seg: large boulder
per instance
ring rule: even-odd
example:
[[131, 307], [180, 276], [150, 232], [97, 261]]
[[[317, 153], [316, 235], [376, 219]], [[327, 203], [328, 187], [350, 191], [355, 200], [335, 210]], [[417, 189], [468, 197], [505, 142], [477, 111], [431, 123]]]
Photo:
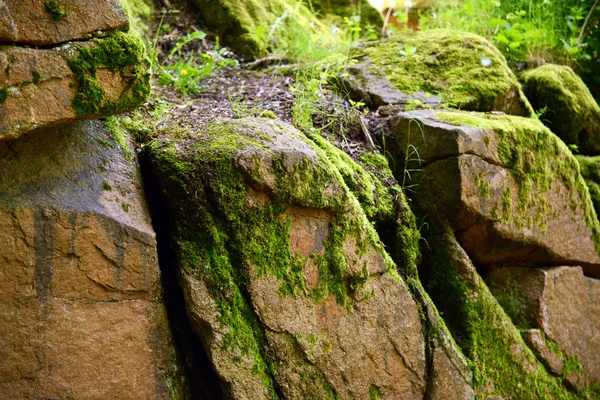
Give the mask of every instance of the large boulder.
[[341, 76], [341, 80], [353, 99], [375, 106], [399, 103], [415, 107], [427, 103], [437, 104], [442, 103], [465, 110], [486, 111], [500, 111], [514, 115], [527, 116], [532, 114], [532, 108], [522, 93], [520, 85], [500, 52], [484, 38], [473, 34], [447, 30], [429, 30], [429, 31], [398, 34], [389, 39], [366, 44], [354, 49], [345, 74]]
[[93, 1], [79, 0], [4, 0], [0, 5], [0, 43], [14, 43], [41, 46], [57, 45], [68, 41], [89, 39], [99, 31], [110, 31], [126, 27], [128, 23], [127, 16], [117, 0], [97, 0]]
[[600, 384], [600, 281], [583, 275], [581, 267], [528, 268], [503, 267], [493, 269], [486, 278], [500, 302], [515, 320], [540, 329], [563, 350], [570, 356], [576, 356], [586, 372]]
[[594, 98], [585, 84], [581, 79], [570, 67], [550, 64], [546, 64], [540, 67], [529, 70], [521, 74], [520, 78], [523, 83], [525, 92], [536, 112], [543, 112], [541, 119], [551, 130], [568, 144], [577, 146], [582, 153], [596, 155], [600, 154], [600, 109]]
[[129, 34], [117, 31], [103, 38], [94, 39], [88, 42], [70, 43], [60, 47], [48, 49], [36, 49], [13, 46], [0, 46], [0, 140], [17, 137], [31, 130], [83, 118], [95, 118], [133, 109], [145, 101], [150, 92], [149, 75], [147, 71], [149, 64], [143, 45], [139, 40]]
[[515, 262], [530, 266], [543, 265], [581, 265], [588, 276], [600, 277], [600, 260], [599, 251], [600, 227], [587, 188], [579, 172], [579, 165], [564, 143], [538, 121], [514, 116], [458, 112], [438, 112], [426, 110], [400, 113], [392, 119], [387, 141], [388, 148], [398, 160], [405, 160], [408, 149], [418, 148], [419, 161], [413, 154], [407, 168], [420, 170], [410, 184], [415, 184], [413, 198], [431, 221], [446, 221], [456, 233], [458, 240], [477, 265], [487, 265], [509, 262]]
[[182, 369], [177, 363], [168, 320], [162, 297], [155, 238], [143, 193], [141, 178], [125, 139], [107, 131], [102, 122], [79, 122], [39, 132], [16, 140], [0, 142], [0, 320], [0, 396], [4, 399], [73, 398], [98, 399], [156, 399], [183, 398]]
[[453, 234], [449, 231], [427, 237], [428, 246], [424, 252], [424, 260], [421, 273], [426, 279], [425, 287], [469, 360], [473, 373], [473, 380], [476, 398], [487, 399], [516, 399], [531, 400], [543, 398], [578, 398], [575, 394], [571, 394], [562, 383], [562, 379], [549, 374], [523, 340], [519, 332], [494, 297]]
[[422, 325], [417, 305], [355, 198], [325, 152], [294, 128], [279, 121], [255, 118], [235, 120], [218, 120], [187, 137], [161, 137], [148, 146], [154, 169], [169, 204], [172, 238], [189, 317], [211, 360], [227, 397], [237, 399], [270, 398], [277, 393], [288, 399], [323, 398], [387, 398], [422, 399], [426, 389], [427, 369]]

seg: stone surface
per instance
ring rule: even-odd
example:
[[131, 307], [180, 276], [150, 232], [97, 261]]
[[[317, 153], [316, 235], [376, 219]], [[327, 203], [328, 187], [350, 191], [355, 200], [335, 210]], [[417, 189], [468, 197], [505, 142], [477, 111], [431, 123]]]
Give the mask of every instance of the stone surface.
[[[51, 126], [83, 118], [92, 118], [130, 110], [144, 102], [149, 92], [149, 78], [143, 46], [140, 41], [127, 34], [116, 32], [107, 38], [81, 43], [71, 43], [54, 49], [37, 49], [12, 46], [0, 46], [0, 89], [6, 90], [7, 98], [0, 102], [0, 140], [14, 138], [34, 129]], [[97, 71], [87, 70], [77, 62], [78, 57], [86, 57], [88, 65], [92, 63], [97, 67]], [[96, 81], [92, 81], [92, 76], [96, 76]]]
[[413, 197], [420, 208], [432, 218], [447, 221], [455, 231], [461, 244], [476, 264], [483, 265], [507, 262], [517, 262], [534, 266], [563, 263], [581, 265], [589, 276], [600, 276], [600, 259], [595, 241], [600, 228], [585, 184], [579, 173], [577, 162], [563, 143], [538, 121], [512, 116], [454, 112], [414, 111], [399, 114], [393, 118], [387, 141], [388, 147], [397, 159], [405, 159], [404, 153], [409, 144], [418, 148], [420, 162], [409, 163], [409, 167], [421, 170], [410, 184], [417, 184]]
[[189, 317], [221, 379], [225, 396], [236, 399], [266, 398], [277, 392], [290, 399], [323, 398], [334, 395], [341, 399], [362, 398], [378, 395], [382, 398], [422, 399], [425, 392], [427, 378], [423, 329], [416, 304], [363, 212], [325, 152], [292, 127], [279, 121], [247, 118], [236, 120], [220, 120], [188, 138], [159, 138], [149, 146], [154, 169], [168, 200], [174, 232], [173, 236]]
[[68, 398], [105, 399], [169, 399], [171, 393], [183, 396], [170, 331], [165, 308], [162, 303], [155, 237], [143, 197], [140, 175], [135, 165], [127, 161], [101, 122], [80, 122], [42, 131], [35, 135], [0, 143], [0, 320], [0, 397], [8, 399]]
[[40, 46], [54, 45], [73, 40], [89, 39], [97, 31], [109, 31], [124, 27], [128, 25], [127, 17], [118, 0], [99, 0], [95, 1], [75, 0], [60, 0], [52, 1], [30, 0], [2, 0], [0, 4], [0, 42], [26, 44]]
[[600, 281], [584, 276], [580, 267], [561, 267], [530, 269], [514, 267], [495, 268], [490, 272], [488, 280], [503, 292], [510, 291], [510, 296], [519, 299], [523, 315], [537, 327], [543, 330], [548, 337], [554, 341], [570, 356], [577, 355], [581, 364], [590, 377], [600, 383]]
[[501, 111], [509, 114], [525, 116], [532, 114], [531, 106], [523, 94], [520, 85], [501, 54], [492, 44], [482, 37], [473, 34], [448, 30], [429, 30], [425, 32], [400, 33], [389, 39], [365, 44], [352, 50], [346, 71], [347, 76], [342, 76], [342, 81], [355, 101], [362, 101], [371, 106], [393, 103], [405, 104], [411, 107], [444, 103], [449, 106], [465, 110], [486, 111]]
[[582, 154], [595, 155], [600, 154], [600, 109], [594, 98], [582, 80], [570, 67], [550, 64], [523, 72], [520, 77], [523, 83], [525, 93], [536, 111], [545, 110], [541, 120], [557, 135], [568, 144], [576, 145]]
[[426, 317], [429, 341], [428, 348], [430, 365], [427, 390], [424, 399], [429, 400], [440, 400], [444, 399], [469, 400], [474, 399], [473, 380], [473, 374], [466, 359], [454, 341], [433, 303], [423, 288], [416, 284], [414, 289], [415, 297]]
[[424, 251], [421, 271], [427, 291], [453, 335], [469, 359], [473, 374], [474, 389], [476, 398], [524, 399], [555, 398], [570, 398], [571, 395], [562, 383], [562, 379], [551, 375], [542, 366], [523, 340], [520, 333], [493, 296], [463, 249], [450, 231], [440, 234], [427, 237], [428, 248]]
[[563, 359], [549, 347], [542, 333], [539, 329], [530, 329], [521, 332], [524, 339], [527, 344], [552, 374], [559, 376], [563, 373]]

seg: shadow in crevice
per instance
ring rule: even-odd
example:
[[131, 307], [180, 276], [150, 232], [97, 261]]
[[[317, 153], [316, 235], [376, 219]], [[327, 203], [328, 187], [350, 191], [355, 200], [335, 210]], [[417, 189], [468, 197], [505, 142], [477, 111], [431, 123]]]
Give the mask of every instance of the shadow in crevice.
[[161, 279], [164, 295], [164, 299], [178, 359], [185, 369], [185, 377], [188, 384], [189, 400], [222, 400], [223, 396], [220, 381], [199, 339], [192, 330], [186, 311], [183, 292], [179, 284], [177, 267], [175, 263], [175, 255], [171, 247], [171, 238], [168, 208], [166, 200], [152, 171], [152, 167], [147, 156], [141, 155], [140, 161], [145, 191], [153, 225], [156, 235], [158, 255], [161, 272]]

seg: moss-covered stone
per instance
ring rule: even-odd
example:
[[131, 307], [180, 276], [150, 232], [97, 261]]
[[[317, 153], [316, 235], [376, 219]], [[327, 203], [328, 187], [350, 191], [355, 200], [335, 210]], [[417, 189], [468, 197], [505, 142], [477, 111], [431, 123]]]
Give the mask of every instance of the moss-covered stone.
[[473, 34], [448, 30], [431, 30], [424, 32], [399, 34], [387, 40], [357, 48], [352, 54], [355, 63], [366, 57], [378, 68], [384, 72], [388, 80], [402, 93], [411, 94], [422, 92], [437, 96], [450, 106], [467, 110], [490, 111], [494, 110], [516, 115], [530, 115], [532, 111], [531, 107], [521, 91], [520, 86], [501, 53], [490, 43], [482, 37]]
[[591, 157], [581, 156], [575, 156], [580, 166], [581, 174], [587, 184], [593, 206], [598, 216], [600, 213], [600, 157]]
[[144, 38], [144, 34], [147, 29], [147, 25], [152, 15], [154, 9], [152, 0], [119, 0], [123, 8], [126, 12], [128, 16], [132, 33], [142, 40]]
[[451, 233], [447, 233], [440, 237], [429, 238], [430, 252], [427, 258], [429, 279], [428, 292], [463, 350], [469, 359], [473, 375], [475, 390], [477, 399], [484, 399], [490, 396], [499, 396], [503, 398], [534, 399], [578, 399], [579, 395], [568, 391], [562, 383], [562, 379], [549, 374], [524, 342], [518, 330], [512, 323], [478, 274], [465, 253]]
[[[142, 42], [130, 34], [118, 31], [114, 31], [104, 38], [93, 39], [95, 46], [77, 46], [78, 55], [68, 61], [68, 65], [75, 75], [77, 82], [77, 92], [72, 101], [71, 106], [79, 116], [106, 116], [130, 110], [142, 104], [150, 94], [150, 74], [148, 73], [149, 61]], [[129, 89], [121, 95], [120, 100], [105, 100], [105, 90], [98, 82], [97, 76], [99, 69], [105, 69], [112, 72], [118, 73], [129, 82]]]
[[546, 65], [524, 72], [520, 77], [524, 85], [525, 93], [536, 111], [542, 115], [541, 119], [551, 130], [568, 144], [576, 145], [582, 153], [594, 155], [600, 154], [600, 109], [594, 98], [585, 84], [570, 67], [550, 64]]
[[334, 22], [343, 18], [350, 18], [356, 16], [360, 17], [361, 26], [364, 28], [373, 28], [379, 31], [383, 25], [383, 18], [380, 12], [367, 1], [363, 0], [318, 0], [312, 1], [306, 0], [305, 2], [319, 15], [330, 18]]

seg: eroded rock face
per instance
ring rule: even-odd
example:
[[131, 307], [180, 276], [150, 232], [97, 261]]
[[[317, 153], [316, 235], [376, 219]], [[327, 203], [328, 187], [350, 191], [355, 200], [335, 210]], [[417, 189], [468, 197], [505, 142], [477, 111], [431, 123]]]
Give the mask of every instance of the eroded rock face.
[[323, 150], [289, 125], [273, 120], [248, 118], [239, 120], [220, 120], [193, 136], [176, 140], [169, 138], [158, 139], [150, 145], [154, 169], [170, 205], [175, 247], [189, 316], [209, 355], [227, 396], [237, 399], [269, 398], [275, 391], [290, 399], [338, 397], [343, 399], [379, 396], [386, 398], [422, 399], [426, 388], [426, 369], [423, 329], [417, 306], [354, 197]]
[[57, 48], [47, 49], [36, 49], [13, 46], [0, 46], [0, 140], [15, 138], [36, 128], [51, 126], [82, 118], [95, 118], [129, 110], [143, 103], [150, 92], [148, 68], [148, 63], [143, 46], [139, 40], [128, 34], [115, 32], [106, 37], [78, 44], [71, 43]]
[[599, 227], [587, 189], [579, 171], [577, 162], [563, 143], [540, 123], [529, 119], [499, 115], [451, 112], [417, 111], [398, 114], [393, 120], [388, 144], [394, 143], [397, 159], [403, 159], [407, 143], [418, 148], [421, 163], [413, 162], [410, 167], [422, 170], [416, 176], [417, 189], [413, 197], [420, 208], [431, 216], [447, 222], [454, 229], [461, 244], [476, 264], [485, 265], [507, 262], [517, 262], [533, 265], [565, 263], [581, 265], [589, 276], [600, 276], [600, 260], [597, 242]]
[[386, 40], [365, 45], [353, 50], [346, 72], [340, 78], [345, 87], [354, 100], [364, 102], [368, 105], [377, 106], [389, 104], [399, 104], [412, 106], [445, 104], [465, 110], [484, 111], [500, 111], [514, 115], [527, 116], [532, 114], [531, 106], [523, 94], [515, 76], [511, 71], [501, 53], [490, 43], [482, 37], [468, 33], [445, 30], [429, 30], [425, 32], [403, 33]]
[[0, 397], [8, 399], [61, 398], [108, 399], [169, 399], [169, 392], [183, 396], [166, 312], [161, 299], [160, 278], [155, 239], [143, 196], [140, 175], [133, 161], [128, 161], [101, 122], [81, 122], [41, 131], [22, 139], [0, 142], [0, 317], [4, 322], [0, 327]]
[[552, 131], [568, 144], [576, 145], [583, 154], [600, 155], [600, 109], [591, 93], [579, 76], [568, 66], [547, 64], [525, 72], [520, 76], [526, 93], [536, 111], [546, 110], [542, 119]]
[[593, 379], [600, 382], [600, 281], [584, 276], [580, 267], [562, 267], [529, 269], [514, 267], [494, 268], [489, 275], [489, 280], [504, 297], [507, 301], [509, 296], [519, 307], [511, 312], [521, 313], [521, 318], [544, 331], [547, 336], [554, 341], [570, 356], [577, 355], [584, 369]]
[[107, 31], [119, 29], [128, 25], [128, 19], [118, 0], [98, 0], [94, 1], [74, 0], [51, 0], [47, 1], [29, 0], [3, 0], [0, 4], [0, 42], [25, 44], [40, 46], [55, 45], [69, 41], [87, 39], [98, 31]]

